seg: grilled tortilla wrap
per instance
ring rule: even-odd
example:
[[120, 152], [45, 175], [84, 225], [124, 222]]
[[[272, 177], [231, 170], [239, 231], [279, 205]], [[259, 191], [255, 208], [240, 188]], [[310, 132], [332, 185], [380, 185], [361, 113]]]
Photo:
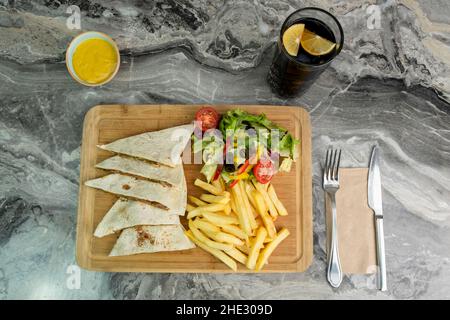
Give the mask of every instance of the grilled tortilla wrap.
[[100, 178], [91, 180], [85, 182], [85, 185], [128, 198], [138, 200], [143, 200], [155, 205], [161, 205], [167, 209], [168, 214], [177, 215], [183, 215], [186, 208], [186, 185], [185, 180], [179, 187], [173, 187], [156, 182], [138, 179], [130, 176], [118, 174], [111, 174]]
[[176, 165], [181, 163], [181, 155], [194, 130], [194, 124], [189, 124], [161, 130], [159, 131], [148, 132], [133, 136], [121, 139], [105, 145], [99, 145], [100, 148], [113, 152], [164, 164], [171, 167], [175, 167]]
[[120, 256], [144, 253], [151, 253], [163, 251], [168, 251], [185, 250], [194, 248], [195, 246], [187, 237], [184, 233], [183, 227], [180, 225], [165, 225], [163, 226], [140, 226], [124, 229], [115, 244], [109, 256]]
[[184, 177], [182, 164], [179, 164], [174, 167], [169, 167], [155, 162], [143, 161], [127, 156], [117, 155], [103, 161], [96, 165], [97, 168], [119, 172], [145, 178], [151, 180], [166, 182], [174, 186], [180, 185]]
[[139, 225], [175, 225], [180, 224], [179, 215], [169, 215], [167, 211], [145, 203], [137, 201], [124, 199], [118, 199], [111, 209], [105, 215], [97, 227], [94, 233], [95, 237], [103, 237], [123, 229]]

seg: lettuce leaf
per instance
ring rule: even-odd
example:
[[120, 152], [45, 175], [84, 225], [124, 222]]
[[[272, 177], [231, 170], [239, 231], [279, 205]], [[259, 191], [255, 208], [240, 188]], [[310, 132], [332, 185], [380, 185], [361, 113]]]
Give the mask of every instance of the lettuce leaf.
[[292, 135], [288, 133], [284, 135], [280, 141], [279, 148], [280, 151], [280, 155], [284, 157], [289, 157], [295, 160], [296, 158], [296, 146], [300, 141], [292, 137]]
[[[278, 130], [280, 139], [278, 149], [273, 151], [279, 152], [282, 157], [289, 157], [295, 161], [297, 157], [296, 152], [296, 146], [300, 141], [294, 138], [293, 138], [291, 134], [284, 128], [269, 120], [265, 114], [254, 115], [239, 109], [234, 109], [228, 111], [223, 115], [219, 125], [219, 128], [225, 138], [227, 135], [227, 131], [230, 130], [232, 134], [241, 129], [253, 128], [257, 130], [262, 129], [266, 129], [269, 131], [274, 130]], [[268, 135], [267, 144], [266, 148], [271, 148], [271, 135]]]

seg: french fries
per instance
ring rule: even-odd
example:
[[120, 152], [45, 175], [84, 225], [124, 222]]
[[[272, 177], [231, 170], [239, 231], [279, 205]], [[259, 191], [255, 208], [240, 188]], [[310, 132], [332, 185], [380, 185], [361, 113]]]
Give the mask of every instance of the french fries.
[[257, 182], [248, 180], [240, 180], [231, 188], [226, 186], [224, 180], [220, 177], [209, 184], [196, 178], [194, 184], [206, 192], [197, 197], [189, 196], [189, 201], [194, 205], [188, 204], [186, 208], [189, 228], [186, 234], [194, 243], [220, 260], [233, 270], [237, 270], [237, 261], [251, 270], [259, 271], [266, 265], [270, 256], [280, 243], [289, 235], [289, 231], [283, 228], [277, 233], [274, 221], [280, 216], [286, 216], [288, 212], [277, 196], [275, 189], [272, 184], [261, 184]]
[[208, 246], [196, 238], [195, 238], [193, 234], [190, 230], [185, 232], [186, 235], [197, 245], [204, 250], [208, 252], [223, 262], [228, 266], [234, 271], [237, 271], [237, 266], [236, 262], [222, 251]]
[[222, 225], [221, 228], [223, 231], [233, 235], [243, 240], [247, 240], [248, 238], [247, 234], [241, 229], [237, 226], [233, 225]]
[[273, 218], [277, 218], [278, 214], [278, 213], [266, 190], [266, 187], [258, 182], [254, 182], [254, 185], [256, 189], [260, 192], [263, 197], [266, 204], [269, 212], [272, 217]]
[[248, 245], [244, 245], [242, 246], [237, 246], [236, 248], [245, 254], [247, 254], [247, 256], [249, 252], [249, 248]]
[[264, 227], [260, 227], [257, 231], [256, 237], [251, 246], [246, 264], [246, 266], [250, 269], [255, 269], [255, 266], [258, 258], [259, 252], [261, 249], [263, 245], [264, 239], [265, 239], [267, 235], [267, 231]]
[[199, 187], [208, 192], [214, 195], [219, 196], [222, 194], [222, 190], [219, 189], [210, 184], [207, 183], [199, 179], [197, 179], [194, 181], [194, 185]]
[[[237, 208], [236, 206], [235, 197], [233, 196], [230, 199], [230, 204], [231, 210], [235, 213], [237, 213]], [[231, 193], [233, 194], [233, 192]]]
[[242, 264], [245, 265], [247, 260], [247, 256], [243, 253], [237, 249], [235, 248], [232, 249], [227, 251], [226, 254], [233, 258]]
[[193, 206], [189, 204], [187, 204], [186, 207], [186, 211], [189, 212], [195, 209], [196, 207]]
[[202, 194], [200, 197], [200, 199], [208, 203], [212, 203], [227, 204], [230, 200], [230, 198], [229, 197], [224, 195], [220, 196], [217, 196], [209, 194]]
[[264, 241], [263, 243], [265, 243], [263, 244], [269, 243], [273, 241], [273, 238], [271, 238], [268, 236], [267, 236]]
[[192, 196], [188, 196], [189, 201], [190, 201], [194, 204], [198, 206], [203, 206], [207, 204], [207, 203], [201, 200], [196, 197]]
[[265, 204], [264, 200], [260, 192], [256, 190], [254, 190], [252, 194], [255, 200], [258, 212], [270, 238], [275, 238], [276, 234], [276, 229], [272, 219], [267, 212], [267, 208]]
[[234, 247], [230, 244], [226, 244], [214, 241], [205, 236], [192, 222], [190, 219], [189, 224], [189, 228], [196, 239], [197, 239], [206, 245], [212, 248], [226, 251], [230, 250]]
[[223, 211], [225, 207], [225, 205], [221, 204], [207, 204], [196, 208], [193, 210], [188, 212], [188, 216], [187, 217], [188, 219], [192, 219], [194, 217], [203, 215], [204, 212], [216, 212]]
[[227, 215], [230, 215], [232, 210], [230, 204], [231, 203], [227, 203], [224, 209], [224, 213]]
[[188, 212], [187, 217], [187, 219], [192, 219], [196, 217], [203, 216], [203, 213], [208, 211], [201, 209], [203, 208], [199, 207], [193, 210]]
[[268, 210], [266, 203], [260, 192], [254, 188], [253, 187], [253, 191], [251, 191], [250, 195], [253, 200], [255, 204], [254, 206], [257, 210], [259, 215], [261, 215], [261, 212], [267, 212]]
[[235, 188], [239, 188], [239, 196], [242, 197], [243, 203], [245, 207], [245, 214], [247, 214], [249, 223], [252, 230], [256, 229], [257, 228], [257, 224], [248, 198], [247, 194], [244, 189], [243, 182], [239, 181], [235, 187]]
[[236, 211], [237, 214], [239, 219], [239, 223], [242, 228], [247, 235], [251, 235], [252, 234], [252, 230], [249, 219], [248, 215], [246, 212], [246, 207], [244, 201], [240, 195], [240, 188], [236, 184], [235, 187], [231, 189], [232, 195], [235, 201]]
[[222, 177], [221, 178], [220, 176], [219, 181], [221, 185], [221, 190], [222, 188], [225, 192], [226, 188], [226, 185]]
[[239, 224], [239, 222], [237, 218], [233, 216], [228, 216], [216, 213], [210, 212], [204, 212], [203, 211], [202, 216], [210, 222], [219, 226], [233, 224]]
[[226, 243], [238, 246], [245, 244], [242, 240], [232, 235], [223, 232], [219, 232], [205, 231], [206, 235], [212, 239], [218, 242]]
[[275, 249], [282, 241], [288, 237], [290, 233], [289, 232], [286, 228], [282, 228], [274, 240], [267, 244], [265, 248], [264, 248], [259, 256], [258, 261], [257, 261], [255, 270], [257, 271], [261, 270], [264, 265], [267, 261], [270, 256]]
[[263, 225], [263, 223], [260, 216], [259, 216], [255, 219], [257, 228], [258, 228]]
[[223, 191], [221, 192], [225, 191], [225, 186], [220, 183], [219, 179], [217, 179], [212, 181], [211, 182], [212, 186], [213, 186], [219, 190]]
[[244, 187], [251, 204], [255, 209], [256, 207], [256, 205], [254, 197], [252, 195], [253, 191], [255, 191], [256, 190], [252, 183], [249, 181], [245, 181]]
[[220, 203], [210, 203], [212, 204], [207, 204], [201, 207], [201, 209], [207, 211], [212, 212], [216, 212], [223, 211], [225, 209], [225, 205]]
[[197, 218], [191, 222], [199, 229], [202, 231], [215, 233], [220, 232], [220, 228], [206, 220]]
[[270, 185], [267, 190], [268, 196], [269, 194], [270, 199], [273, 203], [277, 210], [279, 215], [281, 216], [285, 216], [289, 214], [288, 213], [286, 209], [282, 203], [278, 198], [276, 194], [275, 189], [273, 186], [274, 185]]

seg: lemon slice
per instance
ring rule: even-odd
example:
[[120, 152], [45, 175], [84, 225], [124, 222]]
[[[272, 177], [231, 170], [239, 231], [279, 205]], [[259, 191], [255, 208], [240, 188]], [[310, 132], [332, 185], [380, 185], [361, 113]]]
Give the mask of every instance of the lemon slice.
[[325, 55], [331, 52], [336, 46], [336, 44], [306, 29], [305, 29], [302, 36], [301, 41], [302, 48], [311, 55], [316, 56], [320, 56]]
[[299, 50], [300, 44], [304, 30], [305, 30], [305, 25], [303, 24], [295, 24], [288, 28], [283, 34], [282, 41], [285, 48], [289, 55], [293, 56], [297, 56]]

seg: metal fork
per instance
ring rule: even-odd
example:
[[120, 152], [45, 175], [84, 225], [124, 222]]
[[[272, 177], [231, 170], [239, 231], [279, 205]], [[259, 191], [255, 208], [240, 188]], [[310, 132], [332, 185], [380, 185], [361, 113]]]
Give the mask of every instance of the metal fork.
[[337, 229], [337, 219], [335, 195], [339, 188], [339, 167], [341, 156], [341, 150], [328, 149], [326, 155], [323, 178], [323, 188], [329, 196], [331, 201], [332, 216], [331, 239], [328, 258], [327, 279], [331, 286], [336, 288], [339, 287], [342, 281], [342, 271], [339, 257]]

